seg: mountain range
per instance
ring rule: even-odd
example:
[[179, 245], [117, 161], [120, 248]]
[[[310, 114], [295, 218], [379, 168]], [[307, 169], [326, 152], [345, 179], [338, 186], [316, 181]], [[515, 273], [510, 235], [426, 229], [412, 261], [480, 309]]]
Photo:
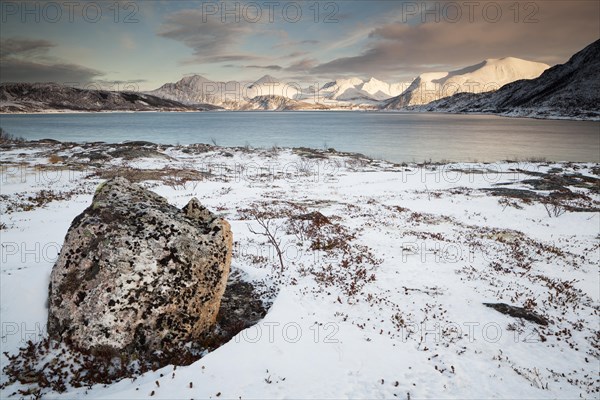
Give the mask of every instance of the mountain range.
[[410, 82], [385, 82], [372, 77], [366, 81], [357, 77], [343, 78], [305, 87], [293, 82], [284, 82], [268, 74], [253, 82], [237, 81], [213, 81], [199, 75], [187, 76], [174, 83], [167, 83], [157, 89], [145, 93], [119, 92], [80, 89], [53, 84], [0, 83], [0, 112], [38, 112], [52, 110], [106, 111], [111, 110], [142, 111], [190, 111], [219, 109], [234, 110], [309, 110], [349, 109], [495, 113], [506, 115], [557, 118], [600, 119], [600, 39], [576, 54], [565, 64], [550, 67], [546, 64], [510, 57], [491, 59], [453, 71], [423, 73]]
[[176, 83], [168, 83], [155, 90], [148, 92], [148, 94], [187, 104], [207, 103], [233, 109], [246, 109], [255, 97], [275, 96], [304, 102], [310, 104], [330, 106], [345, 106], [350, 104], [363, 105], [377, 105], [383, 100], [399, 95], [409, 86], [410, 82], [391, 84], [372, 78], [367, 81], [356, 78], [350, 78], [340, 79], [326, 83], [321, 86], [317, 84], [303, 89], [300, 84], [293, 82], [284, 82], [270, 75], [266, 75], [254, 82], [232, 81], [228, 82], [212, 81], [200, 75], [186, 76]]
[[211, 81], [199, 75], [188, 76], [175, 83], [168, 83], [148, 94], [188, 104], [207, 103], [233, 109], [246, 109], [254, 97], [276, 96], [311, 104], [333, 108], [337, 107], [360, 106], [368, 108], [401, 109], [411, 106], [426, 104], [457, 93], [466, 92], [476, 93], [494, 90], [513, 81], [538, 77], [550, 65], [510, 57], [499, 59], [491, 59], [458, 70], [446, 72], [426, 73], [409, 82], [388, 83], [372, 77], [366, 81], [356, 77], [338, 79], [321, 85], [316, 84], [304, 89], [297, 83], [281, 81], [270, 75], [266, 75], [254, 82], [221, 82]]

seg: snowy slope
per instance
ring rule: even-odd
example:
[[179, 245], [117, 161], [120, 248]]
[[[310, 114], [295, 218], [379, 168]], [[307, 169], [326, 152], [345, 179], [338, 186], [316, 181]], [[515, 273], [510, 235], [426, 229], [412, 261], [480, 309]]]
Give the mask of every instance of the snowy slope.
[[366, 81], [356, 77], [340, 79], [322, 85], [319, 89], [312, 88], [305, 97], [307, 100], [318, 98], [326, 104], [346, 103], [361, 104], [375, 104], [381, 101], [396, 96], [401, 93], [407, 88], [409, 84], [405, 82], [395, 83], [391, 84], [377, 79], [373, 77]]
[[370, 80], [363, 83], [360, 88], [363, 91], [370, 94], [374, 98], [378, 100], [384, 100], [398, 95], [402, 93], [407, 87], [407, 83], [398, 83], [390, 84], [386, 82], [381, 81], [371, 76]]
[[493, 93], [476, 95], [459, 94], [449, 98], [424, 106], [422, 110], [433, 111], [466, 112], [487, 112], [498, 113], [506, 115], [545, 118], [557, 118], [600, 119], [600, 43], [600, 39], [574, 55], [567, 63], [555, 66], [547, 70], [537, 79], [518, 81], [505, 86]]
[[320, 97], [330, 100], [336, 100], [345, 101], [355, 99], [369, 99], [368, 94], [360, 91], [359, 86], [363, 84], [362, 80], [353, 76], [352, 78], [340, 79], [324, 84], [320, 89], [318, 93]]
[[[102, 163], [90, 163], [90, 159], [111, 150], [110, 145], [84, 145], [50, 143], [3, 149], [1, 221], [3, 259], [0, 284], [3, 330], [3, 350], [13, 355], [28, 338], [36, 341], [44, 335], [48, 276], [71, 220], [89, 205], [101, 173], [147, 169], [144, 185], [181, 207], [193, 196], [231, 222], [236, 244], [231, 268], [243, 271], [247, 279], [275, 289], [277, 296], [264, 320], [189, 366], [168, 366], [133, 379], [87, 387], [67, 387], [66, 393], [45, 393], [41, 397], [50, 399], [299, 398], [305, 399], [362, 398], [512, 398], [597, 398], [600, 387], [598, 380], [599, 218], [598, 211], [567, 211], [559, 216], [550, 215], [537, 197], [520, 198], [492, 197], [486, 189], [502, 187], [532, 191], [543, 199], [548, 190], [535, 190], [525, 182], [547, 174], [553, 183], [579, 176], [578, 184], [569, 188], [572, 206], [600, 207], [600, 195], [587, 183], [597, 182], [599, 170], [596, 164], [517, 163], [422, 165], [402, 166], [339, 153], [304, 149], [252, 149], [203, 146], [157, 146], [168, 158], [111, 159]], [[262, 237], [251, 233], [247, 224], [259, 229], [247, 210], [265, 210], [279, 230], [285, 253], [285, 272], [279, 277], [277, 257]], [[316, 248], [309, 230], [300, 229], [294, 216], [319, 210], [333, 224], [318, 231], [338, 239]], [[530, 307], [549, 321], [547, 326], [506, 315], [481, 304], [485, 302], [501, 302]], [[182, 174], [160, 178], [160, 171], [177, 168], [211, 172], [205, 180], [172, 182]], [[0, 389], [2, 399], [25, 386], [14, 385]], [[64, 163], [48, 164], [49, 155], [64, 157]], [[0, 366], [7, 365], [7, 356], [1, 355]], [[31, 202], [44, 194], [42, 205]], [[53, 189], [54, 199], [43, 191]]]
[[386, 103], [385, 109], [398, 109], [411, 106], [424, 104], [462, 92], [473, 93], [479, 93], [493, 91], [508, 83], [518, 80], [536, 78], [550, 66], [546, 64], [528, 61], [512, 57], [497, 59], [489, 59], [474, 65], [450, 72], [426, 73], [419, 76], [404, 93]]

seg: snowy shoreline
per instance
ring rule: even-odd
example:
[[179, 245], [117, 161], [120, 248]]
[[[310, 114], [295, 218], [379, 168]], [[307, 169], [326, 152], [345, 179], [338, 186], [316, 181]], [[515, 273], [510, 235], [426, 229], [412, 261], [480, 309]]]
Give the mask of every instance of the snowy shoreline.
[[[26, 142], [2, 145], [0, 223], [2, 238], [1, 302], [3, 351], [13, 354], [29, 339], [37, 341], [45, 334], [48, 276], [71, 220], [89, 205], [97, 184], [114, 176], [123, 176], [158, 193], [180, 208], [193, 197], [231, 222], [235, 244], [232, 268], [245, 277], [277, 293], [265, 319], [193, 364], [175, 369], [171, 366], [132, 379], [88, 388], [67, 387], [66, 393], [46, 392], [43, 398], [149, 398], [216, 398], [424, 398], [552, 398], [597, 397], [600, 387], [597, 374], [600, 346], [597, 323], [600, 306], [599, 256], [600, 244], [600, 165], [596, 163], [521, 162], [475, 163], [389, 163], [354, 154], [322, 150], [229, 148], [206, 145], [173, 146], [138, 143], [122, 144]], [[282, 276], [271, 246], [249, 231], [248, 209], [263, 210], [282, 228], [281, 238], [286, 250], [285, 270]], [[337, 229], [321, 233], [332, 240], [344, 238], [349, 248], [315, 248], [309, 232], [294, 222], [296, 215], [319, 211]], [[505, 315], [482, 304], [499, 302], [526, 307], [548, 319], [548, 326]], [[27, 386], [15, 383], [0, 390], [3, 399]], [[7, 366], [8, 358], [2, 354], [0, 367]], [[0, 384], [9, 378], [2, 372]]]

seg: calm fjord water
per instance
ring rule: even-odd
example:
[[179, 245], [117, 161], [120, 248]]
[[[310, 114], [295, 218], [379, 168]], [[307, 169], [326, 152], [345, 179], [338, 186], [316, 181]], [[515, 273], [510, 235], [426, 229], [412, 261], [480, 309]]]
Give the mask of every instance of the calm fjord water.
[[332, 147], [338, 150], [356, 152], [396, 162], [424, 161], [498, 161], [508, 159], [544, 158], [555, 161], [587, 161], [600, 162], [600, 122], [542, 120], [476, 115], [458, 115], [423, 113], [329, 112], [220, 112], [170, 113], [88, 113], [66, 114], [0, 115], [0, 126], [11, 134], [29, 139], [51, 138], [56, 140], [81, 142], [90, 141], [120, 142], [130, 140], [141, 140], [169, 144], [211, 143], [213, 138], [219, 146], [235, 146], [270, 147], [274, 145], [285, 147]]

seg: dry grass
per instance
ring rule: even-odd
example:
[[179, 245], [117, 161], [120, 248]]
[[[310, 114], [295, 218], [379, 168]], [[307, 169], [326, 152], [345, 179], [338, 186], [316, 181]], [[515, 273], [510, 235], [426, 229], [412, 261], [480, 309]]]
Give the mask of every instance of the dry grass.
[[49, 163], [54, 164], [56, 164], [64, 161], [64, 158], [55, 154], [51, 154], [48, 159]]
[[111, 179], [117, 177], [121, 177], [125, 178], [131, 182], [136, 183], [144, 181], [161, 181], [167, 185], [173, 187], [183, 187], [187, 184], [193, 182], [197, 182], [205, 180], [210, 174], [201, 171], [177, 169], [168, 168], [160, 169], [139, 169], [128, 167], [116, 167], [105, 170], [99, 170], [94, 172], [94, 176], [103, 179]]

